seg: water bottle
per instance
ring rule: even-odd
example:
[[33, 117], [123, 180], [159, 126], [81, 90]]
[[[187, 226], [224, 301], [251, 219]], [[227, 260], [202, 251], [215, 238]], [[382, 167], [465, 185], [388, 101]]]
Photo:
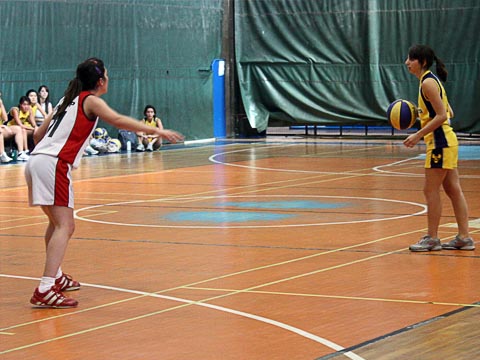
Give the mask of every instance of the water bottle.
[[17, 161], [18, 154], [18, 150], [14, 148], [15, 149], [12, 149], [11, 153], [11, 157], [13, 161]]
[[127, 148], [127, 152], [131, 152], [131, 141], [127, 141], [126, 148]]

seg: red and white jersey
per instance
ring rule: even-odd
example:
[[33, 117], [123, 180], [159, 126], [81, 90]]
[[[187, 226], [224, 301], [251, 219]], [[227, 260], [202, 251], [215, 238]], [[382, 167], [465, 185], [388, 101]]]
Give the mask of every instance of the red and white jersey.
[[87, 117], [83, 110], [83, 104], [86, 97], [93, 94], [87, 91], [82, 91], [67, 107], [65, 111], [61, 114], [56, 113], [64, 98], [61, 99], [55, 108], [55, 113], [46, 133], [42, 140], [37, 144], [32, 152], [32, 155], [39, 154], [49, 155], [60, 159], [70, 164], [75, 168], [77, 168], [82, 157], [85, 149], [89, 143], [91, 135], [98, 122], [98, 118], [92, 120]]

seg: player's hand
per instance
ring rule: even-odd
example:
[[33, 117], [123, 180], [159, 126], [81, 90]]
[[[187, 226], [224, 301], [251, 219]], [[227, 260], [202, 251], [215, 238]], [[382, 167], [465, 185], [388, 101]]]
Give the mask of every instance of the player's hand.
[[176, 143], [184, 140], [184, 136], [181, 134], [175, 131], [171, 130], [161, 130], [158, 135], [172, 143]]
[[416, 133], [409, 135], [403, 142], [404, 146], [411, 148], [415, 146], [421, 139], [421, 136], [417, 133]]

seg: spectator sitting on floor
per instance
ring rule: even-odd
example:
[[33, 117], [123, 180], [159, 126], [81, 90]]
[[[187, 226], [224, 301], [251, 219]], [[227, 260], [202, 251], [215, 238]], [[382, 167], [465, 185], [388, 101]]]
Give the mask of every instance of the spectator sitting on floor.
[[[138, 144], [136, 151], [150, 151], [159, 150], [162, 145], [162, 139], [157, 135], [148, 135], [143, 132], [137, 132]], [[139, 121], [143, 121], [146, 125], [163, 129], [163, 125], [161, 120], [156, 115], [156, 111], [155, 107], [151, 105], [147, 105], [144, 110], [144, 118]]]

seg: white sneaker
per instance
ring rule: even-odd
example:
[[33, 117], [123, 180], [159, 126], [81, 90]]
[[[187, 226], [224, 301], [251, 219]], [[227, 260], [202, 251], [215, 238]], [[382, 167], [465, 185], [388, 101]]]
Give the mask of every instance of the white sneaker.
[[26, 152], [22, 152], [18, 154], [17, 160], [24, 161], [28, 161], [29, 157], [30, 156], [25, 153]]
[[89, 155], [97, 155], [99, 152], [89, 145], [85, 148], [85, 152]]
[[2, 163], [7, 163], [13, 160], [14, 159], [10, 158], [4, 151], [4, 153], [0, 155], [0, 159]]
[[138, 151], [143, 151], [141, 152], [145, 151], [145, 148], [143, 144], [138, 144], [137, 148], [135, 149]]
[[153, 144], [152, 143], [148, 143], [147, 147], [147, 151], [153, 151]]

